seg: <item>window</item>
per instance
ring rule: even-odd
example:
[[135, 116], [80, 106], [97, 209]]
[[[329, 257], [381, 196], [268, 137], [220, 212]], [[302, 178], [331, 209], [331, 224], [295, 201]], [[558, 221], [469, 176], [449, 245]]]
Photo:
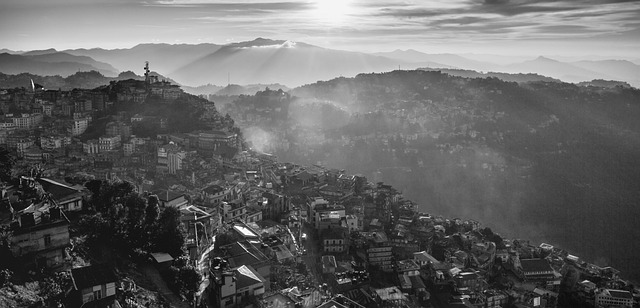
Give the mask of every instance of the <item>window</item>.
[[51, 235], [47, 234], [45, 235], [44, 236], [44, 243], [45, 247], [49, 247], [51, 244]]
[[94, 299], [97, 300], [101, 299], [102, 297], [101, 290], [98, 290], [93, 292], [94, 296]]

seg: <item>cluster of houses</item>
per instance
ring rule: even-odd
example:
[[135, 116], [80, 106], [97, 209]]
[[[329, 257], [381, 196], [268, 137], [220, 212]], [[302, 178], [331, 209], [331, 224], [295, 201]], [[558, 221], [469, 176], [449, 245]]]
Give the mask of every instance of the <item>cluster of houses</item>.
[[[179, 208], [181, 221], [187, 234], [186, 248], [192, 260], [207, 259], [206, 274], [208, 287], [200, 294], [201, 303], [208, 303], [216, 307], [280, 307], [278, 303], [289, 303], [293, 306], [320, 307], [328, 303], [338, 307], [388, 307], [440, 306], [495, 307], [516, 304], [520, 307], [556, 307], [563, 282], [585, 302], [600, 306], [632, 306], [637, 300], [636, 294], [630, 291], [615, 269], [597, 267], [548, 244], [536, 246], [520, 240], [492, 240], [478, 222], [442, 218], [419, 212], [415, 204], [403, 198], [392, 186], [368, 182], [363, 177], [316, 166], [308, 167], [275, 162], [256, 153], [262, 169], [245, 171], [241, 176], [207, 187], [195, 198], [170, 190], [155, 191], [161, 206]], [[68, 213], [82, 210], [89, 194], [84, 187], [50, 179], [22, 177], [22, 186], [46, 192], [46, 198], [31, 198], [18, 187], [3, 185], [3, 224], [13, 228], [12, 253], [28, 266], [68, 270], [64, 252], [70, 245]], [[78, 299], [84, 302], [97, 300], [108, 301], [115, 298], [112, 284], [118, 281], [110, 269], [94, 269], [102, 273], [91, 280], [79, 269], [71, 269]], [[307, 269], [304, 275], [313, 277], [313, 281], [289, 279], [285, 288], [279, 281], [285, 278], [281, 271], [274, 275], [275, 269], [283, 265], [295, 268], [302, 266]], [[586, 279], [568, 283], [566, 278], [568, 271], [579, 271], [578, 277], [590, 276], [597, 284]], [[223, 234], [232, 240], [215, 246], [215, 238]], [[301, 276], [296, 269], [287, 274]], [[256, 161], [245, 159], [253, 166]]]

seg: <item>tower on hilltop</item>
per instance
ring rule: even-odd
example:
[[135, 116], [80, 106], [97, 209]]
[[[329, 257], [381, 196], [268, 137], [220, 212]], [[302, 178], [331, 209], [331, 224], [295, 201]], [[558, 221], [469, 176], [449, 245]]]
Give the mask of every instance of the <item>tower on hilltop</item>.
[[149, 62], [147, 61], [145, 61], [145, 66], [144, 68], [145, 72], [144, 77], [145, 75], [145, 83], [148, 84], [150, 83], [150, 79], [149, 72], [150, 74], [149, 66]]

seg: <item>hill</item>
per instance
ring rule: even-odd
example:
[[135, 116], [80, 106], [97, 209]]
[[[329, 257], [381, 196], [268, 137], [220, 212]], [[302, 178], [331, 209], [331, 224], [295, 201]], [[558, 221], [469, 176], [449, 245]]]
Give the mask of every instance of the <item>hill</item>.
[[11, 75], [0, 73], [0, 88], [18, 88], [23, 87], [27, 88], [31, 86], [31, 80], [38, 84], [43, 85], [45, 89], [55, 89], [70, 90], [76, 88], [95, 88], [107, 84], [112, 80], [139, 79], [143, 79], [143, 77], [130, 74], [126, 72], [122, 73], [116, 77], [107, 77], [96, 71], [91, 71], [87, 72], [76, 72], [75, 74], [65, 77], [57, 75], [53, 76], [44, 76], [27, 73], [23, 73], [15, 75]]
[[[212, 53], [219, 49], [222, 46], [214, 44], [199, 44], [195, 45], [187, 44], [140, 44], [131, 48], [125, 49], [116, 49], [110, 50], [97, 48], [93, 49], [81, 49], [65, 50], [66, 53], [82, 56], [87, 56], [97, 60], [109, 63], [121, 71], [130, 70], [139, 71], [144, 65], [145, 61], [150, 61], [150, 68], [166, 76], [175, 70], [196, 60]], [[204, 81], [193, 85], [199, 85], [207, 83]]]
[[259, 38], [253, 41], [226, 45], [214, 52], [190, 63], [168, 74], [177, 81], [188, 85], [205, 83], [222, 84], [227, 84], [230, 75], [231, 82], [236, 84], [279, 83], [291, 86], [295, 86], [339, 76], [353, 76], [362, 72], [374, 72], [387, 71], [398, 67], [399, 62], [388, 58], [359, 53], [327, 49], [307, 44], [281, 40], [272, 40]]
[[482, 73], [475, 71], [470, 70], [454, 69], [441, 69], [421, 68], [421, 70], [432, 71], [439, 71], [445, 73], [449, 75], [470, 78], [481, 78], [494, 77], [504, 81], [516, 82], [520, 83], [533, 82], [562, 82], [561, 80], [536, 74], [529, 73], [525, 74], [521, 73], [515, 74], [492, 72]]
[[7, 74], [31, 73], [31, 74], [51, 76], [58, 75], [65, 77], [81, 71], [97, 71], [104, 75], [113, 76], [117, 76], [117, 70], [108, 64], [96, 61], [88, 57], [81, 56], [77, 56], [52, 50], [35, 52], [29, 52], [21, 55], [5, 53], [0, 54], [0, 72]]
[[[350, 119], [340, 128], [324, 128], [322, 142], [304, 144], [307, 156], [295, 154], [302, 151], [294, 142], [288, 151], [276, 152], [281, 157], [306, 162], [322, 162], [337, 168], [347, 168], [369, 176], [376, 175], [404, 192], [407, 197], [418, 202], [422, 210], [433, 213], [475, 219], [504, 232], [538, 241], [548, 241], [602, 265], [611, 265], [628, 273], [636, 279], [640, 276], [640, 267], [629, 261], [640, 257], [640, 245], [633, 240], [640, 235], [634, 218], [639, 214], [640, 161], [636, 159], [640, 153], [640, 89], [619, 87], [584, 87], [558, 82], [533, 82], [522, 84], [491, 78], [463, 78], [436, 72], [414, 71], [396, 71], [383, 74], [361, 74], [354, 78], [340, 78], [296, 88], [289, 93], [307, 101], [330, 102], [345, 110]], [[289, 138], [299, 144], [305, 142], [293, 136]]]

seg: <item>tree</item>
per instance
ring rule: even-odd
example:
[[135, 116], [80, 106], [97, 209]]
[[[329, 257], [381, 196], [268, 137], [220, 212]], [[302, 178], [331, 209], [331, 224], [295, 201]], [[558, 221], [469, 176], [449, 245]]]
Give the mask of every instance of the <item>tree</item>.
[[124, 202], [124, 207], [126, 211], [126, 214], [124, 223], [126, 227], [124, 237], [129, 248], [133, 250], [147, 246], [149, 241], [145, 219], [146, 214], [147, 200], [136, 194], [128, 195]]
[[185, 243], [185, 234], [180, 222], [180, 212], [177, 208], [171, 207], [166, 207], [161, 213], [158, 220], [157, 233], [154, 243], [155, 243], [154, 248], [158, 251], [166, 252], [174, 256], [182, 255], [183, 251], [182, 249]]
[[104, 213], [108, 212], [111, 207], [116, 204], [123, 204], [124, 198], [134, 193], [135, 189], [132, 183], [125, 181], [115, 182], [111, 183], [105, 180], [91, 180], [84, 185], [93, 193], [92, 201], [94, 206], [97, 211]]
[[160, 211], [159, 206], [159, 200], [157, 195], [149, 195], [147, 199], [147, 206], [145, 210], [145, 222], [147, 226], [149, 226], [153, 225], [157, 222], [159, 215]]
[[44, 299], [50, 303], [55, 303], [60, 301], [63, 297], [66, 290], [68, 290], [72, 283], [70, 275], [68, 272], [58, 272], [50, 276], [45, 278], [40, 284], [41, 295]]
[[8, 181], [10, 181], [12, 177], [11, 178], [12, 173], [11, 172], [13, 167], [15, 163], [15, 159], [8, 150], [3, 147], [1, 148], [0, 149], [0, 181], [10, 182]]

